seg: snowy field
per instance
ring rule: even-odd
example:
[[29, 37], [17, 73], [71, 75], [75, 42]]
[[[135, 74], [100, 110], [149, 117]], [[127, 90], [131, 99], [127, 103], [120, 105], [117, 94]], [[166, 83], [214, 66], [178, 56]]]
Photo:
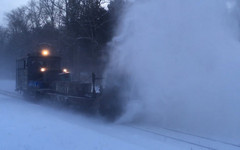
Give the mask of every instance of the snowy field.
[[[171, 140], [169, 144], [164, 138], [138, 131], [137, 129], [133, 129], [119, 125], [113, 124], [105, 123], [98, 119], [81, 115], [64, 109], [60, 109], [30, 103], [23, 100], [0, 95], [0, 149], [3, 150], [67, 150], [101, 150], [112, 149], [116, 150], [131, 149], [157, 149], [186, 149], [185, 145], [177, 144], [172, 146]], [[1, 88], [10, 91], [14, 89], [14, 81], [1, 81]]]
[[4, 91], [14, 92], [15, 90], [15, 80], [0, 80], [0, 90], [6, 90]]
[[[129, 126], [121, 124], [104, 122], [100, 117], [83, 115], [78, 112], [75, 112], [62, 107], [50, 107], [42, 104], [35, 104], [25, 101], [20, 98], [16, 98], [9, 96], [0, 95], [0, 150], [144, 150], [198, 150], [211, 149], [211, 147], [217, 147], [217, 149], [228, 150], [236, 150], [239, 148], [228, 146], [226, 147], [216, 142], [210, 144], [204, 140], [199, 138], [195, 139], [188, 136], [180, 136], [176, 133], [166, 133], [166, 131], [162, 131], [158, 134], [151, 133], [147, 131], [140, 130], [133, 125]], [[4, 89], [12, 92], [14, 88], [14, 81], [1, 81], [0, 84], [1, 85], [0, 89]], [[208, 146], [204, 148], [195, 144], [197, 143]], [[180, 138], [183, 141], [179, 141]], [[187, 140], [190, 143], [186, 143]], [[176, 137], [177, 139], [171, 138]]]

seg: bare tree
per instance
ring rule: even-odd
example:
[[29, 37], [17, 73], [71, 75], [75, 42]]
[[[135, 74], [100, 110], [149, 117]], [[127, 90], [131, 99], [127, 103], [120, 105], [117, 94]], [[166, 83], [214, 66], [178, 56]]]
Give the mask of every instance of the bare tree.
[[64, 14], [63, 5], [65, 4], [60, 0], [39, 0], [39, 4], [43, 10], [43, 14], [45, 23], [50, 23], [52, 26], [57, 27], [62, 26], [62, 18]]
[[10, 31], [10, 32], [15, 33], [20, 33], [27, 32], [29, 29], [29, 23], [30, 21], [27, 14], [27, 7], [23, 6], [25, 7], [21, 7], [11, 11], [11, 12], [7, 14], [8, 23], [8, 27]]
[[44, 23], [43, 18], [43, 8], [39, 5], [38, 1], [34, 0], [32, 0], [28, 3], [27, 8], [28, 12], [26, 13], [28, 13], [28, 17], [30, 20], [30, 24], [31, 28], [38, 28], [42, 27]]

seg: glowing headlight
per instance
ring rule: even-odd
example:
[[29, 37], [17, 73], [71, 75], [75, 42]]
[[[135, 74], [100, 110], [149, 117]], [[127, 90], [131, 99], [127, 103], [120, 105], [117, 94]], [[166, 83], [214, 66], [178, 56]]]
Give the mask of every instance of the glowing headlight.
[[65, 67], [63, 70], [64, 73], [69, 73], [67, 69]]
[[40, 71], [42, 72], [44, 72], [48, 69], [44, 68], [41, 68]]
[[50, 54], [49, 50], [45, 49], [43, 50], [42, 51], [42, 55], [45, 56], [49, 56]]

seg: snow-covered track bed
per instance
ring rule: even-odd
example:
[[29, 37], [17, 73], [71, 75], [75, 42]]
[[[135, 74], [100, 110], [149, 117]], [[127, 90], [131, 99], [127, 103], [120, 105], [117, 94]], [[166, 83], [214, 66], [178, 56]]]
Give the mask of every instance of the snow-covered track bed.
[[[161, 137], [165, 139], [171, 143], [178, 143], [181, 145], [190, 145], [186, 147], [191, 147], [192, 150], [238, 150], [240, 149], [240, 145], [239, 145], [232, 143], [223, 141], [200, 136], [176, 130], [165, 128], [159, 128], [145, 127], [134, 125], [126, 125], [129, 127], [138, 130], [142, 131], [143, 133], [146, 132], [147, 134]], [[21, 99], [22, 99], [22, 95], [15, 92], [12, 92], [4, 90], [0, 90], [0, 95], [2, 95], [14, 98]]]
[[19, 98], [19, 99], [23, 97], [19, 94], [14, 92], [11, 92], [3, 90], [0, 89], [0, 94], [5, 96], [9, 96], [15, 98]]
[[191, 145], [197, 148], [209, 150], [238, 150], [240, 149], [240, 145], [235, 144], [223, 141], [200, 136], [175, 130], [174, 129], [162, 128], [155, 129], [151, 128], [138, 126], [132, 125], [128, 125], [128, 126], [145, 132], [160, 136], [170, 140]]

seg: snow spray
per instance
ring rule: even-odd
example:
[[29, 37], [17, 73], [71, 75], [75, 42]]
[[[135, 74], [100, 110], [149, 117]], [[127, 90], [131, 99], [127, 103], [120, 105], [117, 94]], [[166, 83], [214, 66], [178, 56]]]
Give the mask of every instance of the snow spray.
[[113, 72], [116, 74], [123, 74], [127, 77], [128, 87], [122, 87], [123, 93], [127, 99], [126, 111], [120, 119], [119, 122], [130, 122], [137, 121], [163, 127], [168, 127], [185, 131], [232, 138], [239, 139], [240, 127], [240, 50], [239, 34], [236, 8], [238, 4], [237, 1], [221, 0], [145, 0], [139, 1], [132, 1], [132, 6], [128, 9], [124, 15], [116, 36], [112, 41], [113, 49], [109, 66], [106, 73]]

